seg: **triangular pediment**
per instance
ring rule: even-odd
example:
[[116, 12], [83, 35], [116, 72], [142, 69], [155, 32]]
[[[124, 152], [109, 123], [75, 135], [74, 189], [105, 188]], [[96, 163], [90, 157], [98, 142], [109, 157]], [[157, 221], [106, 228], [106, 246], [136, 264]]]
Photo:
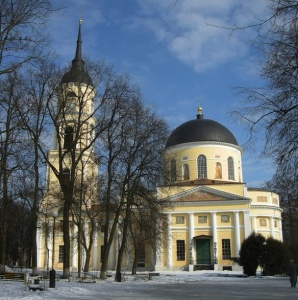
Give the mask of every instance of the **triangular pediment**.
[[176, 194], [169, 197], [170, 202], [171, 201], [178, 202], [190, 202], [211, 201], [221, 201], [242, 200], [251, 200], [248, 198], [244, 197], [234, 194], [222, 191], [208, 187], [204, 186], [199, 186], [194, 188], [193, 188], [186, 191], [179, 192]]

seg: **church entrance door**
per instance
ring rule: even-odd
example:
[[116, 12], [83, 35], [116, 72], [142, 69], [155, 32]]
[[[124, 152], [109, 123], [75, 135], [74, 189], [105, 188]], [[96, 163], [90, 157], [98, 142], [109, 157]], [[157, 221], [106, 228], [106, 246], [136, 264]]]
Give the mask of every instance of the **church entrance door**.
[[196, 239], [196, 263], [199, 264], [211, 264], [210, 244], [210, 239]]

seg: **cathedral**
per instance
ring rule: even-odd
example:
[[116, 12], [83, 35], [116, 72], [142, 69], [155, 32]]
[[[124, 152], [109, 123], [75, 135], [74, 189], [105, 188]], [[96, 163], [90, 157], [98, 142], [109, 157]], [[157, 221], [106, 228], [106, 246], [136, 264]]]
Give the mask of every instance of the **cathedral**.
[[[192, 271], [204, 269], [217, 270], [238, 270], [242, 268], [233, 261], [238, 256], [242, 241], [253, 232], [282, 241], [282, 222], [279, 196], [271, 191], [247, 186], [243, 179], [242, 158], [243, 152], [232, 132], [224, 126], [214, 120], [204, 119], [202, 108], [198, 107], [196, 118], [178, 126], [170, 135], [166, 142], [165, 155], [167, 179], [164, 184], [156, 187], [157, 199], [166, 200], [171, 204], [171, 208], [165, 212], [167, 216], [167, 229], [163, 239], [155, 253], [144, 248], [144, 252], [139, 257], [138, 266], [143, 270], [187, 270]], [[37, 243], [38, 247], [38, 269], [54, 268], [58, 270], [63, 268], [63, 254], [64, 248], [61, 222], [61, 200], [59, 202], [61, 181], [53, 170], [61, 163], [66, 176], [70, 173], [71, 158], [66, 155], [63, 162], [59, 162], [58, 154], [61, 149], [67, 149], [72, 140], [72, 136], [76, 122], [73, 112], [79, 110], [74, 97], [83, 90], [84, 115], [92, 114], [95, 91], [91, 80], [84, 68], [84, 62], [82, 58], [81, 24], [80, 22], [75, 56], [71, 68], [61, 79], [60, 86], [57, 91], [60, 104], [66, 101], [69, 113], [64, 113], [60, 129], [63, 133], [64, 141], [59, 140], [58, 136], [54, 136], [53, 148], [49, 152], [49, 162], [53, 165], [47, 169], [47, 191], [40, 208]], [[98, 170], [98, 165], [92, 154], [93, 148], [91, 145], [81, 158], [81, 164], [78, 163], [76, 172], [81, 176], [83, 187], [91, 192], [85, 205], [87, 209], [91, 207], [97, 193], [95, 180]], [[99, 225], [93, 233], [93, 244], [90, 254], [90, 270], [100, 270], [103, 247], [103, 233]], [[76, 238], [80, 224], [74, 221], [69, 223], [70, 240], [71, 270], [75, 271], [82, 267], [78, 255], [79, 245]], [[96, 120], [91, 116], [81, 132], [79, 143], [82, 147], [87, 145], [92, 135]], [[108, 266], [109, 270], [115, 270], [118, 246], [117, 235], [111, 247]], [[82, 262], [87, 254], [84, 249], [80, 249]], [[129, 269], [129, 260], [126, 264]]]

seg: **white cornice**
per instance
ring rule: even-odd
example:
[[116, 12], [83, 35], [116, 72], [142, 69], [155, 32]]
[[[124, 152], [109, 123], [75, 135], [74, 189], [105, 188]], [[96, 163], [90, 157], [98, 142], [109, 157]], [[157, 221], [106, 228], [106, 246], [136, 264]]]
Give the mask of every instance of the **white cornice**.
[[269, 205], [253, 205], [252, 203], [251, 208], [251, 210], [256, 209], [266, 209], [266, 210], [270, 209], [277, 210], [281, 212], [283, 212], [283, 208], [282, 210], [280, 207]]
[[181, 150], [187, 148], [193, 148], [197, 146], [215, 146], [213, 145], [223, 146], [236, 149], [237, 150], [241, 152], [242, 155], [243, 151], [241, 147], [237, 145], [232, 144], [223, 142], [211, 141], [201, 141], [199, 142], [191, 142], [175, 145], [170, 147], [166, 149], [166, 152], [174, 150]]
[[249, 204], [251, 200], [247, 199], [240, 199], [238, 200], [218, 200], [196, 201], [190, 202], [192, 201], [185, 202], [181, 202], [177, 201], [170, 203], [174, 206], [204, 206], [211, 205], [218, 206], [219, 204], [222, 205], [231, 205]]

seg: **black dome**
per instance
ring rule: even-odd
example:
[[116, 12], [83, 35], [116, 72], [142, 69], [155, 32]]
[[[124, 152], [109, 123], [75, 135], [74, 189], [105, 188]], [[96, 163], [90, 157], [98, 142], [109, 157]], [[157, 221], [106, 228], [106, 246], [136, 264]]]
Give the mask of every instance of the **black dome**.
[[87, 72], [83, 69], [77, 68], [72, 67], [69, 71], [64, 74], [61, 80], [61, 83], [68, 83], [72, 82], [77, 83], [82, 83], [93, 86], [92, 80], [91, 79]]
[[228, 143], [233, 144], [238, 146], [238, 142], [234, 136], [226, 127], [215, 121], [207, 119], [196, 119], [184, 123], [176, 128], [172, 133], [168, 139], [166, 144], [166, 148], [180, 144], [192, 142], [208, 141], [212, 141]]

